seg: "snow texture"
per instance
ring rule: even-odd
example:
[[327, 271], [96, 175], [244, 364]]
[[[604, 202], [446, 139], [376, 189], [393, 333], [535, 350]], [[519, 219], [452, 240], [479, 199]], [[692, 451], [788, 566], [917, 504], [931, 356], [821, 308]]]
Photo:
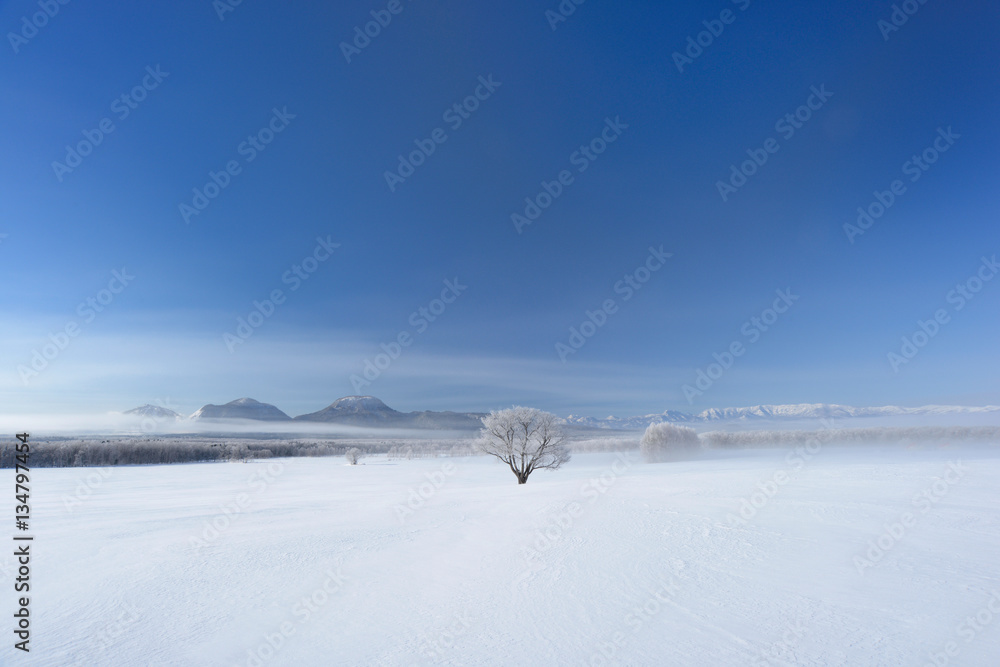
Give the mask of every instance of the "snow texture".
[[[436, 665], [923, 665], [952, 642], [959, 653], [949, 664], [993, 666], [1000, 651], [1000, 605], [997, 558], [1000, 549], [1000, 458], [994, 449], [965, 445], [906, 449], [826, 448], [710, 453], [701, 461], [643, 464], [635, 453], [579, 454], [562, 471], [537, 473], [526, 486], [512, 484], [509, 469], [485, 457], [404, 461], [373, 457], [354, 467], [337, 458], [138, 467], [34, 470], [31, 654], [15, 651], [8, 640], [0, 650], [0, 664], [33, 666]], [[0, 586], [11, 591], [16, 566], [10, 554], [0, 557]], [[13, 494], [4, 494], [1, 511], [11, 517]]]

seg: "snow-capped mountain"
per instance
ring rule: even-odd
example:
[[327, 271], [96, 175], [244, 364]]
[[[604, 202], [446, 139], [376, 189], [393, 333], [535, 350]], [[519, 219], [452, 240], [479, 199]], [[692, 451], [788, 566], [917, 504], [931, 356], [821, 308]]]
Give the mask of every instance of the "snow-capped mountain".
[[349, 396], [338, 399], [328, 406], [316, 412], [297, 416], [296, 420], [307, 421], [334, 422], [361, 426], [378, 425], [394, 425], [403, 420], [405, 414], [391, 408], [379, 399], [371, 396]]
[[144, 418], [151, 418], [157, 420], [181, 420], [185, 418], [182, 415], [172, 410], [163, 407], [148, 404], [126, 411], [122, 414]]
[[740, 408], [710, 409], [699, 413], [695, 418], [701, 421], [733, 420], [740, 419], [808, 419], [831, 418], [883, 417], [888, 416], [995, 412], [1000, 411], [1000, 407], [994, 406], [977, 407], [955, 406], [939, 406], [935, 405], [911, 408], [898, 406], [858, 407], [822, 403], [818, 404], [767, 405]]
[[349, 396], [338, 399], [320, 411], [294, 417], [299, 421], [335, 423], [367, 427], [417, 428], [451, 430], [473, 430], [481, 427], [481, 414], [425, 411], [404, 413], [391, 408], [379, 399], [371, 396]]
[[251, 398], [240, 398], [224, 405], [206, 405], [191, 415], [189, 419], [196, 420], [223, 419], [243, 419], [263, 421], [291, 421], [290, 417], [275, 406], [257, 401]]
[[668, 410], [661, 413], [627, 417], [618, 417], [611, 415], [602, 419], [598, 418], [570, 415], [564, 420], [567, 424], [585, 427], [618, 430], [643, 430], [652, 423], [668, 422], [673, 423], [685, 423], [698, 421], [697, 416], [678, 411]]
[[896, 406], [868, 407], [857, 407], [832, 404], [794, 404], [790, 405], [764, 405], [734, 408], [711, 408], [696, 414], [674, 411], [624, 418], [612, 416], [602, 419], [569, 415], [566, 423], [597, 428], [624, 430], [634, 430], [645, 429], [649, 424], [663, 422], [686, 423], [708, 423], [730, 421], [773, 420], [805, 420], [826, 418], [841, 419], [875, 417], [934, 415], [980, 414], [1000, 412], [1000, 406], [971, 407], [963, 406], [944, 406], [934, 405], [912, 408]]
[[[652, 423], [668, 422], [688, 424], [694, 426], [730, 423], [767, 422], [787, 422], [826, 419], [842, 420], [873, 417], [954, 416], [986, 415], [1000, 413], [999, 406], [976, 407], [931, 405], [913, 408], [897, 406], [863, 407], [819, 403], [815, 404], [766, 405], [707, 409], [696, 414], [673, 410], [639, 416], [595, 418], [570, 415], [562, 421], [576, 430], [602, 429], [609, 430], [643, 430]], [[340, 398], [319, 411], [294, 417], [295, 421], [328, 423], [373, 428], [398, 428], [471, 431], [479, 430], [484, 413], [429, 411], [399, 412], [374, 396], [348, 396]], [[212, 420], [235, 419], [263, 421], [292, 421], [291, 417], [276, 407], [250, 398], [242, 398], [223, 405], [206, 405], [190, 416], [191, 420]], [[179, 420], [184, 418], [173, 410], [151, 405], [145, 405], [125, 412], [126, 415], [161, 420]]]

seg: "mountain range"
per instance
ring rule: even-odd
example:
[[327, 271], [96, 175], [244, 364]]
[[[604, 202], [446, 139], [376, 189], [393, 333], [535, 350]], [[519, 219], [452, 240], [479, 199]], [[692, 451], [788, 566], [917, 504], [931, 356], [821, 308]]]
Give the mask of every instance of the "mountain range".
[[821, 403], [815, 404], [765, 405], [734, 408], [713, 408], [694, 414], [671, 410], [642, 416], [626, 417], [610, 416], [602, 419], [569, 415], [566, 419], [566, 423], [605, 429], [630, 430], [645, 429], [649, 424], [662, 422], [708, 424], [715, 422], [750, 421], [782, 421], [904, 416], [959, 414], [980, 414], [1000, 412], [1000, 406], [971, 407], [963, 406], [942, 406], [934, 405], [911, 408], [898, 406], [858, 407]]
[[[223, 420], [243, 420], [277, 422], [316, 422], [364, 427], [409, 428], [440, 430], [475, 430], [481, 427], [481, 418], [486, 413], [469, 413], [422, 411], [404, 413], [391, 408], [379, 399], [371, 396], [351, 396], [341, 398], [319, 411], [298, 416], [293, 418], [275, 406], [249, 398], [241, 398], [222, 405], [207, 404], [188, 417], [192, 421], [209, 422]], [[146, 405], [128, 411], [124, 414], [157, 419], [179, 420], [184, 418], [173, 410], [151, 405]]]
[[[292, 418], [275, 406], [248, 398], [242, 398], [223, 405], [206, 405], [188, 417], [193, 421], [238, 420], [277, 422], [315, 422], [363, 427], [402, 428], [464, 431], [477, 430], [485, 413], [466, 413], [446, 411], [427, 411], [401, 412], [391, 408], [378, 398], [370, 396], [349, 396], [338, 399], [321, 410]], [[569, 426], [581, 429], [624, 430], [644, 430], [650, 423], [668, 422], [693, 424], [710, 424], [718, 422], [781, 421], [927, 415], [979, 414], [1000, 412], [1000, 407], [930, 406], [911, 408], [896, 406], [870, 407], [856, 407], [833, 404], [796, 404], [792, 405], [764, 405], [736, 408], [711, 408], [695, 414], [672, 410], [640, 416], [595, 418], [570, 415], [563, 421]], [[124, 414], [159, 420], [180, 420], [184, 418], [173, 410], [151, 405], [145, 405], [128, 411]]]
[[393, 428], [417, 428], [447, 430], [465, 430], [481, 428], [481, 418], [486, 413], [466, 413], [425, 411], [404, 413], [391, 408], [379, 399], [371, 396], [350, 396], [339, 399], [320, 411], [295, 417], [295, 421], [324, 422], [368, 427], [377, 426]]

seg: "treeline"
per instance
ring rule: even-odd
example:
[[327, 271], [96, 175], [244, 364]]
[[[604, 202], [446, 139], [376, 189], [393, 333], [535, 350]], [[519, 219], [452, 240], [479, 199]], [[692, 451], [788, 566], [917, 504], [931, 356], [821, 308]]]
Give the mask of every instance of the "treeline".
[[[482, 454], [474, 438], [449, 440], [383, 441], [379, 445], [388, 446], [386, 453], [388, 460], [408, 460], [420, 458], [455, 457], [477, 456]], [[630, 451], [639, 448], [639, 440], [634, 437], [604, 437], [566, 441], [572, 452], [582, 453]], [[367, 455], [364, 441], [355, 441], [352, 445], [361, 448], [363, 455]]]
[[[480, 455], [473, 439], [429, 440], [381, 440], [369, 439], [327, 440], [183, 436], [169, 437], [122, 437], [100, 439], [62, 438], [31, 440], [30, 468], [105, 466], [240, 461], [286, 457], [344, 456], [349, 449], [358, 448], [362, 458], [384, 454], [390, 460]], [[728, 449], [782, 447], [813, 443], [855, 445], [985, 442], [1000, 444], [1000, 427], [947, 427], [877, 427], [834, 429], [811, 431], [764, 430], [731, 432], [713, 431], [697, 435], [700, 445], [707, 449]], [[569, 440], [569, 448], [575, 452], [609, 452], [635, 450], [640, 444], [633, 437], [611, 437]], [[0, 468], [14, 468], [16, 441], [0, 442]]]
[[601, 438], [594, 438], [568, 441], [568, 447], [572, 452], [583, 453], [614, 452], [638, 450], [641, 441], [636, 437], [603, 437]]
[[[423, 458], [454, 457], [473, 456], [480, 453], [471, 439], [466, 440], [424, 441], [395, 441], [391, 443], [386, 451], [387, 458], [391, 460], [409, 460]], [[364, 451], [364, 445], [356, 442], [355, 445]]]
[[813, 442], [853, 445], [920, 443], [988, 442], [1000, 444], [1000, 427], [991, 426], [973, 427], [950, 426], [946, 427], [879, 427], [832, 429], [813, 431], [772, 431], [768, 430], [731, 432], [715, 431], [700, 434], [699, 439], [705, 448], [760, 448], [801, 445]]
[[[221, 437], [213, 438], [177, 436], [173, 437], [116, 437], [96, 439], [63, 438], [31, 440], [30, 468], [136, 465], [237, 461], [246, 461], [279, 457], [342, 457], [352, 448], [360, 449], [360, 458], [384, 454], [390, 459], [409, 459], [468, 456], [480, 454], [471, 439], [436, 440], [389, 440], [357, 439], [329, 441], [233, 438]], [[9, 443], [0, 443], [0, 468], [14, 468], [16, 441]]]
[[[244, 461], [277, 457], [291, 457], [342, 456], [352, 445], [330, 442], [281, 441], [258, 440], [214, 440], [169, 438], [122, 438], [97, 440], [74, 439], [58, 440], [31, 440], [30, 468], [135, 465], [229, 461]], [[0, 468], [14, 468], [16, 443], [3, 442], [0, 446]]]

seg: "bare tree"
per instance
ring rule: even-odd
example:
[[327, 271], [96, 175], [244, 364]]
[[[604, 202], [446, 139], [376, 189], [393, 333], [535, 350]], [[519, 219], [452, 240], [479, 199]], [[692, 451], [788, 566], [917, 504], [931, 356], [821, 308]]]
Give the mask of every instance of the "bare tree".
[[483, 425], [477, 445], [480, 451], [493, 456], [508, 465], [517, 478], [519, 484], [525, 484], [530, 474], [537, 469], [557, 469], [571, 458], [556, 416], [533, 408], [516, 406], [509, 409], [494, 411], [482, 418]]

